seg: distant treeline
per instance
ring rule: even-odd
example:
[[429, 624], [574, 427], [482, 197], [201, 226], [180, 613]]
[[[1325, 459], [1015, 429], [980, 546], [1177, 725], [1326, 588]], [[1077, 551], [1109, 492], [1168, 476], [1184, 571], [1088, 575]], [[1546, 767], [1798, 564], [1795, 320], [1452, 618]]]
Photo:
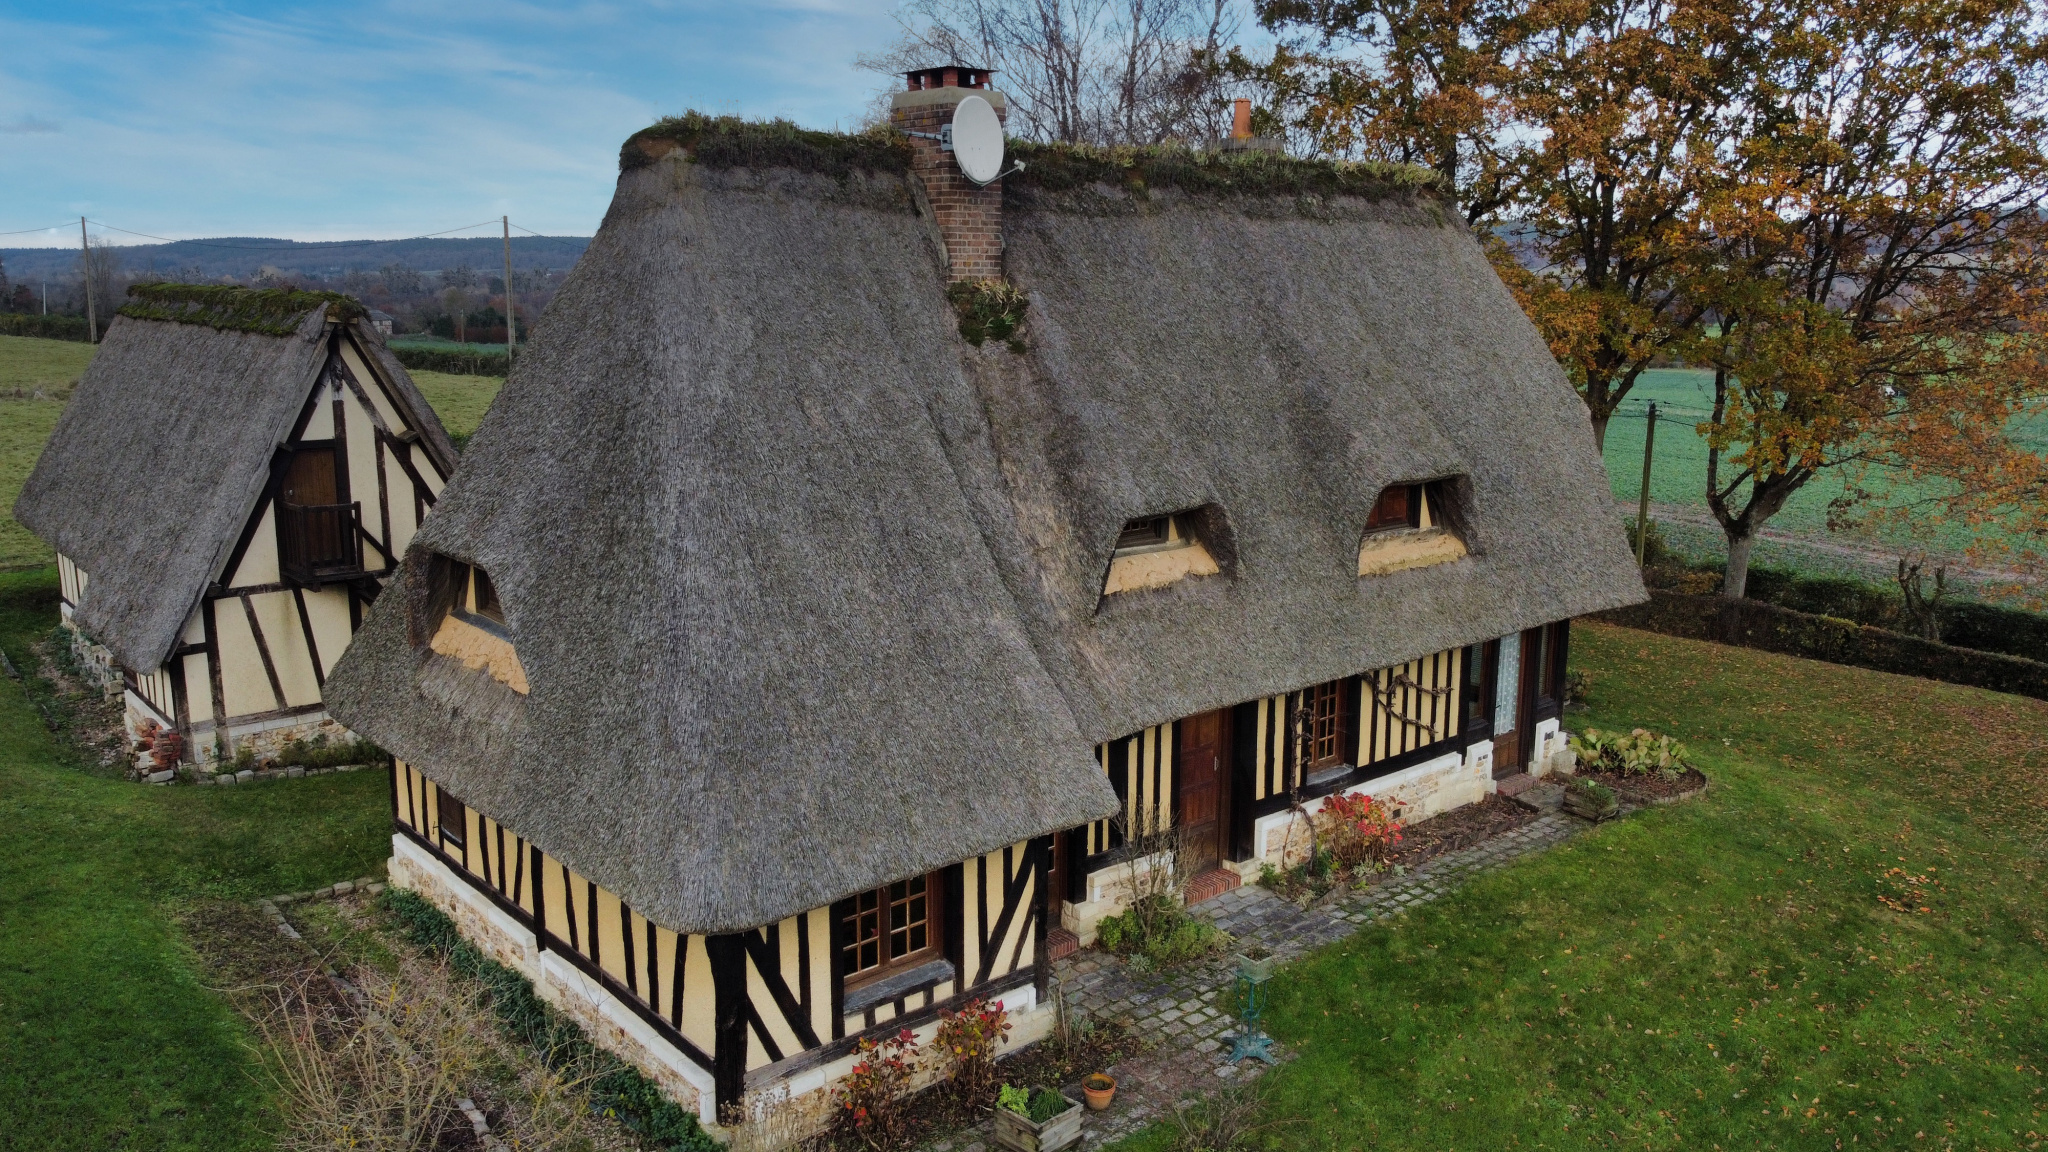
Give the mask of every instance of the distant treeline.
[[[336, 278], [351, 270], [370, 271], [390, 264], [424, 271], [465, 265], [486, 270], [502, 266], [503, 241], [498, 235], [478, 238], [439, 238], [378, 241], [300, 242], [272, 238], [222, 237], [158, 244], [120, 245], [114, 248], [124, 267], [140, 279], [252, 279], [262, 276]], [[70, 247], [0, 248], [0, 262], [16, 282], [33, 283], [46, 278], [53, 286], [77, 277], [79, 255], [74, 228]], [[572, 267], [590, 241], [590, 236], [514, 236], [511, 244], [513, 263], [518, 270]]]
[[87, 319], [81, 316], [0, 313], [0, 334], [86, 342], [91, 340]]

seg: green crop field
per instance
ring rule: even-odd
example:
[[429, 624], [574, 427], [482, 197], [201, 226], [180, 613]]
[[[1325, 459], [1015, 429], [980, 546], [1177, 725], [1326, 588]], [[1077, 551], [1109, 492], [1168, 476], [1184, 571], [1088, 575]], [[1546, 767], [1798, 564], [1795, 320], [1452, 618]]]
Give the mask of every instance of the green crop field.
[[[1646, 371], [1607, 430], [1604, 456], [1614, 497], [1627, 506], [1622, 515], [1632, 516], [1641, 490], [1646, 408], [1653, 400], [1659, 409], [1650, 493], [1653, 504], [1675, 509], [1693, 524], [1660, 511], [1654, 513], [1676, 546], [1697, 556], [1720, 556], [1726, 549], [1720, 530], [1710, 522], [1705, 495], [1707, 448], [1695, 427], [1710, 416], [1713, 397], [1711, 372], [1701, 370], [1667, 369]], [[1834, 534], [1827, 529], [1828, 505], [1846, 491], [1848, 475], [1832, 468], [1800, 490], [1767, 528], [1821, 542], [1867, 547], [1877, 555], [1916, 547], [1960, 551], [1969, 541], [1961, 529], [1919, 523], [1911, 533]], [[1883, 563], [1858, 562], [1788, 541], [1760, 546], [1758, 562], [1886, 579]], [[1926, 486], [1894, 488], [1884, 472], [1866, 478], [1878, 491], [1911, 497], [1932, 493]], [[2025, 433], [2037, 447], [2048, 448], [2048, 413], [2029, 420]]]
[[[39, 566], [53, 561], [52, 550], [11, 518], [12, 505], [42, 449], [74, 385], [92, 359], [94, 346], [75, 342], [0, 335], [0, 514], [0, 571]], [[495, 377], [416, 372], [414, 380], [459, 445], [472, 433], [504, 381]]]

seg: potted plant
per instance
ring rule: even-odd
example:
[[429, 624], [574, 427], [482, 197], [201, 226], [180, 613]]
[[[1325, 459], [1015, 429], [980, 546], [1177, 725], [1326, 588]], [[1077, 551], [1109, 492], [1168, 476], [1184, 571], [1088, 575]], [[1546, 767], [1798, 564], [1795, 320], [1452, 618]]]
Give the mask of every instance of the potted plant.
[[1041, 1087], [1030, 1090], [1004, 1085], [999, 1091], [993, 1129], [994, 1140], [999, 1146], [1018, 1152], [1058, 1152], [1079, 1140], [1082, 1110], [1079, 1105], [1056, 1090]]
[[1275, 957], [1271, 950], [1257, 943], [1250, 943], [1236, 956], [1236, 965], [1237, 975], [1242, 979], [1257, 982], [1262, 982], [1269, 979], [1275, 962]]
[[1107, 1109], [1113, 1098], [1117, 1087], [1117, 1082], [1115, 1078], [1105, 1073], [1093, 1073], [1084, 1078], [1082, 1084], [1086, 1104], [1091, 1111], [1102, 1111]]

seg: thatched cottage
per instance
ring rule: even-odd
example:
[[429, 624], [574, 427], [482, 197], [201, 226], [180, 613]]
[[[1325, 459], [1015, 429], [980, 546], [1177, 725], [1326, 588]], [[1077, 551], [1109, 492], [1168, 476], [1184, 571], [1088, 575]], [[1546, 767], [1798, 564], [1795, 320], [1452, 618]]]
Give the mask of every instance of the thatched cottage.
[[106, 334], [14, 505], [14, 517], [57, 551], [63, 621], [74, 630], [76, 651], [124, 693], [128, 734], [145, 768], [167, 771], [178, 762], [212, 765], [246, 747], [268, 754], [290, 739], [348, 735], [326, 715], [324, 683], [452, 471], [456, 455], [440, 423], [355, 300], [337, 294], [162, 284], [136, 286]]
[[[844, 136], [694, 117], [660, 123], [626, 141], [613, 205], [409, 553], [396, 584], [329, 682], [336, 715], [395, 753], [393, 881], [430, 895], [474, 938], [713, 1123], [774, 1108], [812, 1117], [863, 1035], [933, 1027], [938, 1013], [977, 995], [1003, 1001], [1027, 1039], [1043, 1028], [1046, 962], [1117, 906], [1142, 832], [1177, 826], [1183, 879], [1195, 897], [1230, 886], [1285, 850], [1289, 804], [1362, 788], [1400, 799], [1415, 818], [1470, 801], [1554, 753], [1568, 618], [1642, 599], [1581, 404], [1468, 231], [1424, 177], [1273, 156], [1015, 149], [1000, 181], [967, 180], [942, 128], [1003, 103], [965, 70], [916, 73], [894, 104], [900, 133]], [[501, 613], [478, 617], [486, 579]]]

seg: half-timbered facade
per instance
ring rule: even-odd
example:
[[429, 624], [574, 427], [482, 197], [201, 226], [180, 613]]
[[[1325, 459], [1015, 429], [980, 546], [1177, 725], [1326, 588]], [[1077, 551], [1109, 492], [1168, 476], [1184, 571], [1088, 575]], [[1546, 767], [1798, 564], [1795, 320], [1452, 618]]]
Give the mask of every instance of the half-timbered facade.
[[[428, 894], [474, 938], [714, 1124], [776, 1118], [788, 1137], [817, 1122], [859, 1039], [908, 1028], [928, 1038], [940, 1015], [976, 996], [1002, 1000], [1027, 1041], [1048, 1027], [1043, 984], [1054, 949], [1085, 941], [1139, 873], [1164, 866], [1194, 896], [1290, 856], [1290, 820], [1341, 790], [1385, 792], [1418, 817], [1482, 798], [1507, 771], [1542, 768], [1553, 752], [1568, 618], [1641, 598], [1641, 584], [1608, 508], [1582, 407], [1470, 234], [1427, 188], [1379, 183], [1363, 170], [1262, 155], [1181, 158], [1219, 171], [1177, 184], [1172, 165], [1092, 168], [1088, 153], [1036, 153], [994, 185], [967, 181], [945, 148], [948, 117], [969, 98], [1003, 106], [978, 69], [915, 72], [894, 105], [901, 137], [841, 137], [696, 117], [662, 123], [627, 142], [613, 209], [470, 446], [457, 476], [331, 683], [338, 716], [393, 751], [394, 881]], [[969, 343], [954, 303], [996, 267], [1030, 302], [1017, 341]]]
[[137, 287], [110, 329], [16, 503], [15, 516], [58, 551], [62, 616], [83, 650], [120, 681], [130, 740], [151, 746], [147, 768], [171, 759], [211, 766], [247, 747], [265, 755], [292, 738], [346, 734], [325, 712], [324, 683], [452, 471], [455, 453], [436, 417], [354, 301], [324, 294], [156, 284]]

